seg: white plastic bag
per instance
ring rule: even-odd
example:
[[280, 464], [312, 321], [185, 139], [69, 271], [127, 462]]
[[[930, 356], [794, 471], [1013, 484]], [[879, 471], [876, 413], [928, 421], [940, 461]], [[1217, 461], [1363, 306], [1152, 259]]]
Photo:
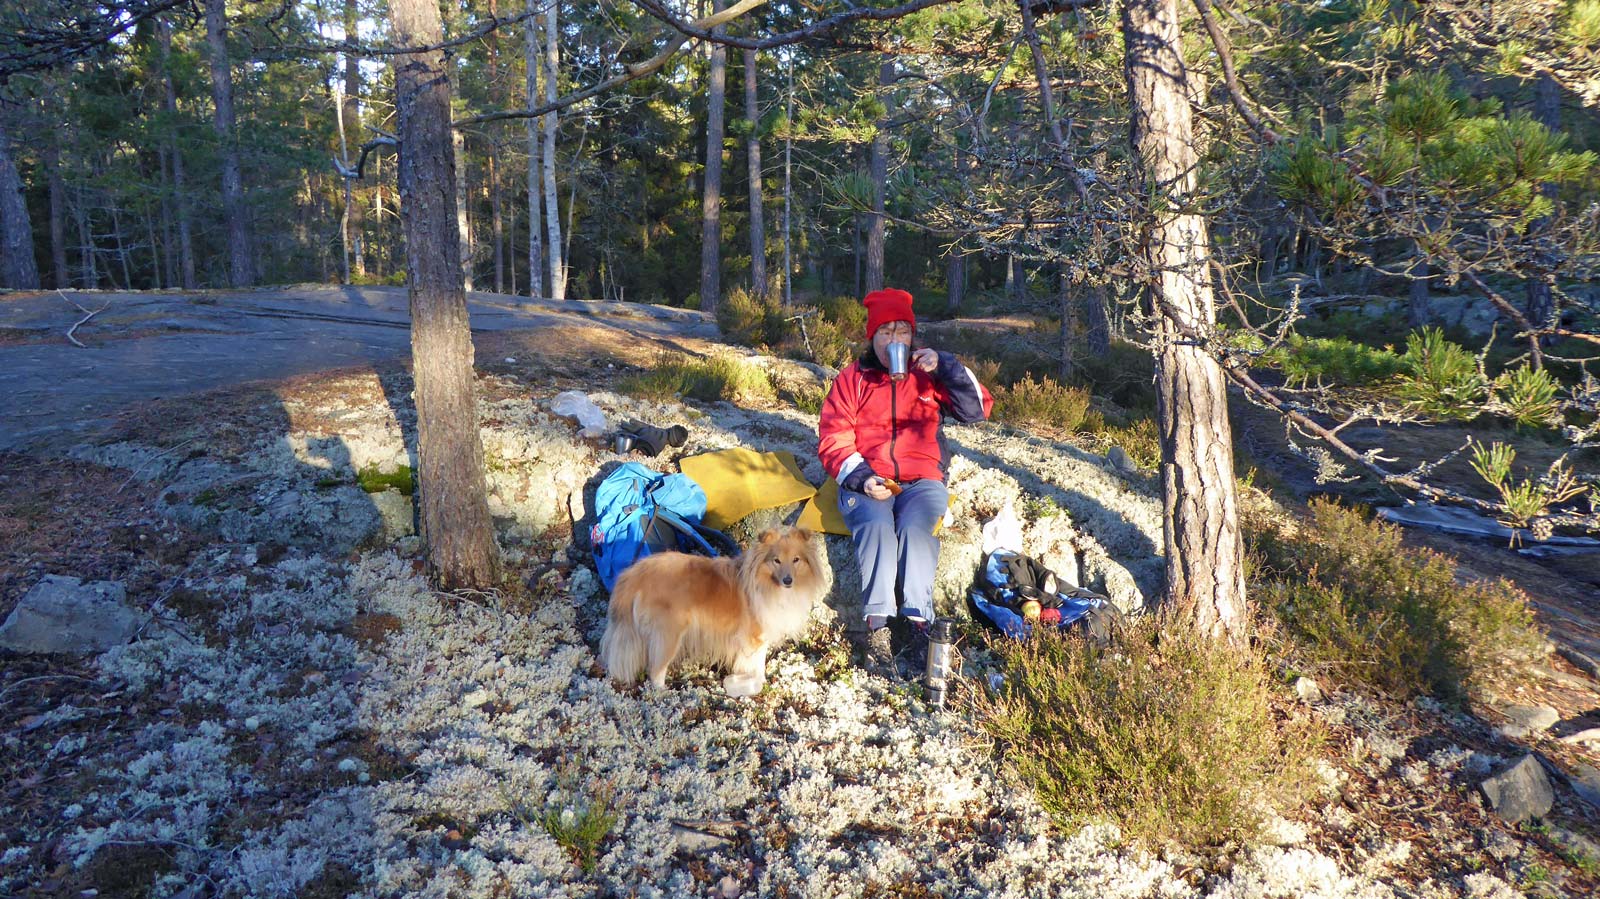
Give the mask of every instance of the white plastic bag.
[[579, 435], [585, 437], [600, 437], [608, 430], [607, 420], [603, 411], [590, 400], [584, 392], [577, 390], [569, 390], [558, 394], [551, 402], [550, 408], [555, 414], [576, 418], [580, 426]]
[[996, 516], [982, 526], [982, 552], [987, 555], [1001, 549], [1021, 553], [1023, 544], [1022, 524], [1015, 511], [1012, 502], [1008, 499]]

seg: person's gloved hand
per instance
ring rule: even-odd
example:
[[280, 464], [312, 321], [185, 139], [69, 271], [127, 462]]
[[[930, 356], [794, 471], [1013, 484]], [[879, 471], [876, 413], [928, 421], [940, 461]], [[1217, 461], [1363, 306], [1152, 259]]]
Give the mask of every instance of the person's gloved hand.
[[877, 477], [869, 464], [863, 463], [859, 464], [846, 476], [839, 482], [839, 486], [843, 489], [856, 492], [865, 492], [865, 487], [868, 480]]

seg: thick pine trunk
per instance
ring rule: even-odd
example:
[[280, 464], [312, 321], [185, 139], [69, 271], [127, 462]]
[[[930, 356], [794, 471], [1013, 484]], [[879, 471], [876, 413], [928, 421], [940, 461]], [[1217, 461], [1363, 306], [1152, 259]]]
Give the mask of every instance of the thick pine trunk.
[[756, 50], [746, 49], [744, 53], [744, 92], [745, 114], [749, 127], [746, 143], [748, 170], [748, 184], [750, 223], [752, 293], [756, 296], [765, 296], [768, 286], [766, 268], [764, 219], [762, 187], [757, 80], [758, 57]]
[[1207, 262], [1209, 248], [1205, 221], [1195, 207], [1197, 157], [1185, 62], [1181, 54], [1178, 0], [1125, 0], [1123, 17], [1132, 145], [1140, 162], [1141, 196], [1161, 199], [1145, 212], [1142, 256], [1157, 326], [1158, 426], [1161, 438], [1168, 613], [1194, 621], [1204, 632], [1238, 641], [1245, 639], [1245, 590], [1225, 377], [1219, 363], [1197, 342], [1213, 335], [1215, 315]]
[[34, 290], [41, 286], [34, 252], [34, 243], [31, 223], [24, 194], [23, 184], [13, 161], [6, 122], [0, 118], [0, 286]]
[[[884, 283], [886, 228], [887, 165], [889, 148], [888, 115], [886, 111], [884, 120], [880, 121], [870, 147], [869, 171], [873, 192], [873, 210], [870, 217], [867, 237], [865, 290], [869, 292], [881, 289]], [[882, 88], [892, 85], [895, 80], [895, 66], [891, 59], [880, 64], [879, 83]], [[888, 96], [885, 90], [884, 100], [887, 111]]]
[[[399, 176], [412, 323], [412, 359], [417, 417], [421, 530], [433, 571], [444, 587], [488, 587], [498, 582], [500, 563], [488, 506], [482, 445], [477, 420], [473, 372], [473, 354], [464, 287], [457, 222], [449, 82], [442, 51], [395, 57], [394, 70], [400, 147]], [[431, 0], [389, 0], [395, 42], [405, 46], [427, 46], [442, 41], [439, 6]]]
[[[566, 295], [567, 269], [564, 251], [556, 174], [558, 123], [558, 113], [552, 111], [544, 116], [543, 177], [546, 217], [547, 249], [549, 262], [550, 296], [555, 299], [564, 299]], [[553, 103], [557, 98], [559, 79], [559, 50], [558, 3], [552, 0], [546, 10], [545, 27], [545, 60], [544, 87], [546, 103]]]
[[235, 287], [250, 286], [254, 281], [254, 263], [248, 214], [242, 182], [240, 154], [236, 133], [231, 72], [227, 47], [226, 0], [206, 0], [206, 21], [214, 110], [213, 125], [221, 150], [221, 187], [229, 250], [229, 284]]
[[[1549, 322], [1555, 311], [1552, 288], [1549, 276], [1534, 276], [1526, 281], [1526, 317], [1536, 326], [1543, 327]], [[1558, 83], [1548, 74], [1543, 74], [1536, 82], [1534, 113], [1535, 119], [1553, 132], [1560, 129], [1560, 93]], [[1528, 230], [1538, 240], [1550, 226], [1547, 217], [1534, 222]], [[1541, 187], [1547, 195], [1553, 196], [1555, 192], [1554, 186], [1546, 184]]]
[[[715, 314], [720, 298], [721, 183], [724, 124], [726, 51], [722, 44], [713, 44], [710, 51], [708, 80], [705, 171], [702, 195], [702, 243], [700, 288], [701, 310]], [[712, 0], [713, 13], [721, 12], [724, 6], [723, 0]], [[723, 29], [719, 25], [713, 32], [721, 34]]]

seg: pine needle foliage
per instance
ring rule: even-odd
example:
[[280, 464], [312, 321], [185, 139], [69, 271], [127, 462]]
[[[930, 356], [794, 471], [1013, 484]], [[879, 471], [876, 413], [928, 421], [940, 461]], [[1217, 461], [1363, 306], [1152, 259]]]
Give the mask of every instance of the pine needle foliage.
[[1460, 346], [1448, 340], [1441, 328], [1426, 328], [1408, 335], [1406, 352], [1399, 358], [1406, 372], [1399, 384], [1399, 395], [1425, 414], [1438, 419], [1456, 419], [1469, 420], [1478, 414], [1482, 401], [1488, 396], [1488, 385], [1474, 356]]

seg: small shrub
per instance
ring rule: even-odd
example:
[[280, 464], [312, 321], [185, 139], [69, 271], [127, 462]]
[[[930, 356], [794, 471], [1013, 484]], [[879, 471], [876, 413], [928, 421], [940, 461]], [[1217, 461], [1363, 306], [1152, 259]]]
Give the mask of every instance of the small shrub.
[[862, 345], [860, 335], [864, 326], [841, 325], [825, 317], [818, 317], [810, 322], [807, 326], [811, 349], [811, 361], [840, 370], [860, 354]]
[[565, 848], [585, 873], [593, 873], [601, 844], [619, 819], [614, 806], [614, 795], [608, 787], [601, 787], [581, 809], [570, 807], [547, 810], [541, 820], [542, 825], [557, 843]]
[[1077, 360], [1076, 375], [1095, 395], [1107, 398], [1123, 409], [1153, 412], [1156, 407], [1156, 395], [1154, 385], [1154, 357], [1147, 351], [1138, 345], [1114, 340], [1106, 354], [1084, 354]]
[[999, 386], [994, 387], [995, 403], [993, 417], [997, 420], [1015, 424], [1039, 426], [1069, 432], [1076, 431], [1083, 423], [1090, 404], [1090, 394], [1082, 388], [1065, 386], [1048, 377], [1038, 380], [1028, 376], [1009, 387]]
[[1405, 373], [1400, 382], [1399, 393], [1420, 411], [1435, 418], [1469, 420], [1478, 414], [1478, 406], [1487, 395], [1487, 386], [1474, 356], [1463, 348], [1447, 339], [1440, 328], [1426, 328], [1408, 335], [1406, 352], [1400, 357]]
[[677, 400], [684, 395], [684, 374], [685, 364], [681, 361], [663, 355], [651, 369], [623, 377], [617, 384], [618, 392], [658, 403]]
[[1044, 632], [1027, 641], [995, 644], [1006, 668], [1006, 684], [997, 695], [979, 699], [981, 723], [999, 742], [1006, 764], [1034, 790], [1042, 804], [1064, 829], [1102, 820], [1117, 823], [1126, 837], [1157, 844], [1174, 841], [1191, 846], [1211, 846], [1253, 836], [1269, 810], [1285, 810], [1299, 804], [1308, 788], [1306, 771], [1315, 736], [1302, 725], [1278, 725], [1270, 709], [1269, 676], [1259, 657], [1168, 623], [1163, 629], [1151, 618], [1133, 621], [1115, 646], [1103, 651], [1076, 637]]
[[689, 361], [663, 356], [653, 369], [624, 378], [617, 386], [620, 391], [636, 397], [662, 402], [685, 397], [709, 402], [723, 400], [735, 403], [770, 402], [777, 398], [772, 383], [765, 371], [734, 356], [721, 354], [704, 361]]
[[740, 344], [753, 347], [775, 346], [783, 342], [791, 329], [791, 323], [785, 321], [786, 315], [776, 299], [754, 296], [740, 287], [731, 291], [720, 300], [716, 314], [718, 325], [723, 334]]
[[794, 389], [789, 392], [788, 400], [799, 410], [814, 415], [819, 414], [826, 396], [826, 390], [820, 387], [808, 386]]
[[1303, 659], [1350, 683], [1365, 684], [1402, 699], [1427, 694], [1454, 701], [1463, 698], [1470, 689], [1514, 677], [1523, 664], [1542, 651], [1543, 641], [1523, 594], [1505, 580], [1458, 583], [1453, 563], [1437, 553], [1403, 547], [1399, 527], [1368, 519], [1362, 512], [1323, 500], [1312, 501], [1308, 520], [1292, 530], [1271, 523], [1247, 528], [1258, 567], [1255, 597], [1282, 623]]
[[1548, 538], [1554, 527], [1547, 521], [1534, 521], [1549, 512], [1551, 506], [1582, 494], [1589, 487], [1574, 476], [1571, 470], [1563, 466], [1554, 466], [1543, 479], [1524, 479], [1519, 483], [1512, 478], [1512, 468], [1516, 455], [1515, 448], [1497, 441], [1488, 447], [1475, 446], [1471, 466], [1482, 478], [1499, 492], [1506, 511], [1501, 523], [1514, 528], [1533, 526], [1535, 534], [1541, 539]]
[[822, 299], [817, 304], [822, 312], [822, 318], [848, 331], [853, 331], [857, 340], [864, 335], [868, 311], [859, 299], [847, 296], [835, 296]]
[[1523, 366], [1497, 377], [1493, 385], [1495, 396], [1507, 415], [1521, 427], [1532, 428], [1552, 425], [1560, 422], [1559, 405], [1556, 399], [1557, 385], [1548, 370]]
[[1123, 424], [1120, 419], [1107, 420], [1098, 410], [1091, 409], [1086, 414], [1081, 434], [1086, 447], [1100, 453], [1108, 453], [1113, 446], [1120, 446], [1141, 469], [1154, 469], [1159, 467], [1161, 456], [1159, 436], [1155, 420], [1149, 417], [1140, 417]]

